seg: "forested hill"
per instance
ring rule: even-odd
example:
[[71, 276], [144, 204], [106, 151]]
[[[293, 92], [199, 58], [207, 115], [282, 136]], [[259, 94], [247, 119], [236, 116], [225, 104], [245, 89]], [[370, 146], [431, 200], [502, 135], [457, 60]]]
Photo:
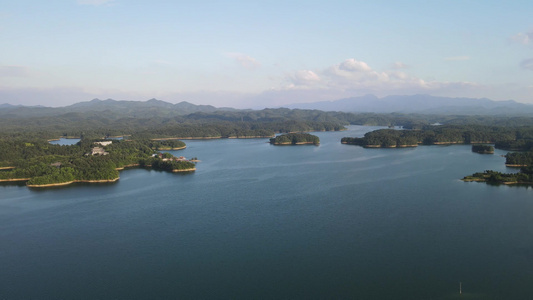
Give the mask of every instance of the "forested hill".
[[399, 114], [353, 113], [281, 108], [257, 110], [240, 110], [228, 108], [216, 108], [212, 106], [196, 105], [185, 102], [174, 104], [154, 99], [143, 102], [132, 101], [100, 100], [96, 99], [64, 107], [56, 108], [36, 106], [30, 107], [7, 105], [0, 105], [0, 139], [51, 139], [63, 136], [93, 138], [128, 135], [137, 138], [149, 139], [158, 138], [232, 138], [271, 137], [277, 133], [343, 130], [346, 125], [400, 126], [409, 129], [419, 129], [434, 123], [454, 125], [533, 126], [533, 118], [528, 116], [514, 117]]
[[93, 100], [74, 104], [69, 106], [55, 108], [40, 106], [17, 106], [5, 104], [0, 105], [0, 116], [8, 116], [25, 117], [30, 116], [34, 117], [55, 116], [68, 113], [91, 113], [98, 112], [106, 114], [111, 114], [117, 117], [140, 117], [167, 116], [184, 115], [197, 112], [204, 112], [209, 113], [217, 111], [229, 111], [235, 109], [229, 108], [218, 108], [208, 105], [196, 105], [186, 102], [182, 102], [174, 104], [159, 100], [153, 99], [146, 101], [121, 101], [110, 99], [105, 100], [93, 99]]
[[[131, 101], [95, 100], [58, 108], [42, 107], [29, 107], [6, 105], [0, 106], [0, 138], [57, 138], [61, 136], [101, 138], [107, 136], [116, 136], [127, 135], [139, 138], [175, 138], [270, 137], [279, 132], [304, 131], [322, 131], [341, 130], [352, 121], [353, 115], [338, 113], [309, 110], [272, 109], [256, 110], [241, 110], [195, 105], [185, 102], [173, 104], [153, 99], [145, 102]], [[368, 116], [365, 122], [383, 123], [372, 116]]]

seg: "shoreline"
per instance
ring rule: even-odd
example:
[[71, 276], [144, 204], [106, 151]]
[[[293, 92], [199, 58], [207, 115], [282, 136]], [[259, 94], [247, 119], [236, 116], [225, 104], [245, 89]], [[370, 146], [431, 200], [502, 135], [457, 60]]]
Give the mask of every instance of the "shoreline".
[[116, 168], [114, 169], [119, 171], [121, 170], [125, 170], [123, 169], [133, 167], [138, 167], [141, 165], [139, 164], [129, 164], [131, 165], [126, 165], [122, 167]]
[[[367, 148], [403, 148], [414, 147], [418, 147], [418, 144], [414, 144], [412, 145], [394, 145], [390, 146], [374, 145], [365, 145], [362, 147]], [[347, 144], [349, 143], [344, 143]]]
[[318, 143], [316, 144], [312, 142], [302, 142], [298, 143], [269, 143], [275, 146], [285, 146], [302, 145], [314, 145], [318, 146], [320, 144]]
[[[512, 185], [518, 184], [525, 185], [533, 185], [533, 182], [527, 182], [511, 181], [509, 182], [494, 182], [495, 184]], [[474, 179], [469, 179], [463, 178], [462, 181], [467, 182], [490, 182], [485, 179], [480, 178], [478, 179], [472, 178]]]
[[15, 182], [28, 181], [32, 178], [14, 178], [10, 179], [0, 179], [0, 182]]
[[47, 140], [48, 142], [53, 141], [58, 141], [62, 139], [81, 139], [81, 137], [67, 136], [62, 136], [58, 138], [49, 139]]
[[185, 172], [189, 172], [196, 171], [196, 168], [191, 168], [187, 169], [174, 169], [173, 168], [172, 173]]
[[68, 185], [74, 183], [107, 183], [114, 182], [118, 181], [120, 177], [116, 177], [118, 178], [107, 180], [76, 180], [67, 182], [59, 183], [55, 183], [39, 185], [25, 185], [28, 187], [35, 187], [39, 188], [44, 187], [63, 186]]
[[275, 136], [276, 135], [272, 135], [273, 136], [230, 136], [226, 137], [222, 136], [210, 137], [176, 137], [162, 138], [158, 138], [150, 139], [154, 141], [169, 140], [201, 140], [222, 139], [242, 139], [267, 138], [271, 138]]
[[187, 146], [182, 146], [184, 147], [174, 147], [176, 148], [168, 147], [158, 147], [160, 148], [156, 150], [159, 151], [168, 151], [179, 150], [186, 149]]

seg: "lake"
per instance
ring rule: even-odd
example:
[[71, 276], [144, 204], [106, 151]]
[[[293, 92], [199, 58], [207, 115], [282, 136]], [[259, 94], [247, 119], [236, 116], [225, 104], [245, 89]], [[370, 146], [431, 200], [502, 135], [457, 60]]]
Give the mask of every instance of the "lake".
[[[493, 156], [473, 153], [468, 145], [432, 146], [398, 149], [368, 149], [339, 143], [343, 136], [360, 136], [379, 127], [350, 126], [348, 131], [312, 133], [321, 138], [321, 146], [271, 146], [266, 139], [186, 140], [187, 149], [169, 152], [179, 156], [200, 158], [196, 172], [184, 174], [135, 169], [121, 170], [119, 182], [107, 184], [77, 184], [59, 188], [33, 189], [14, 184], [0, 184], [0, 299], [337, 299], [526, 299], [533, 293], [533, 189], [521, 186], [496, 186], [460, 180], [463, 176], [488, 169], [507, 172], [517, 171], [504, 166], [506, 151], [497, 150]], [[460, 282], [463, 295], [459, 297]]]

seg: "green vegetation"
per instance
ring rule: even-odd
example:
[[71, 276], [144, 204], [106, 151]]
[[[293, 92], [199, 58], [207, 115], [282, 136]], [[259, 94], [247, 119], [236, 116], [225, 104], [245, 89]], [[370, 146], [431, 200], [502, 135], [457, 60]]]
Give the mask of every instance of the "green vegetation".
[[105, 182], [114, 181], [119, 178], [118, 170], [128, 166], [143, 166], [168, 171], [195, 170], [195, 164], [188, 161], [178, 160], [169, 153], [165, 153], [155, 157], [153, 155], [158, 153], [151, 148], [159, 146], [159, 142], [138, 140], [118, 140], [104, 147], [107, 154], [103, 155], [92, 155], [93, 148], [102, 146], [94, 144], [95, 140], [84, 140], [75, 145], [53, 145], [43, 141], [22, 142], [17, 140], [11, 141], [0, 141], [0, 165], [5, 167], [10, 166], [15, 168], [1, 171], [0, 176], [0, 181], [13, 181], [17, 180], [26, 181], [28, 186], [36, 186], [62, 184], [79, 181], [88, 182]]
[[519, 167], [528, 166], [533, 166], [533, 154], [532, 150], [527, 152], [515, 152], [509, 153], [505, 156], [506, 160], [505, 164], [508, 166], [515, 166]]
[[[390, 114], [327, 112], [322, 111], [279, 108], [275, 109], [251, 110], [220, 109], [210, 106], [199, 106], [188, 103], [172, 104], [156, 100], [144, 102], [104, 100], [95, 100], [61, 108], [29, 107], [0, 108], [0, 180], [17, 179], [29, 179], [28, 183], [38, 185], [76, 181], [117, 180], [119, 168], [133, 165], [150, 166], [164, 170], [186, 170], [195, 166], [190, 162], [178, 161], [150, 156], [157, 151], [183, 148], [186, 144], [176, 139], [191, 138], [239, 138], [272, 137], [279, 133], [344, 130], [346, 125], [400, 126], [407, 130], [384, 129], [367, 133], [363, 138], [344, 137], [342, 143], [371, 147], [412, 147], [422, 144], [428, 145], [445, 144], [495, 144], [494, 148], [524, 152], [507, 154], [507, 166], [533, 166], [533, 123], [532, 117], [427, 115], [394, 113]], [[129, 135], [130, 140], [116, 141], [97, 156], [87, 155], [94, 146], [93, 141], [104, 137]], [[319, 143], [318, 137], [296, 134], [282, 135], [272, 139], [274, 144]], [[82, 140], [78, 145], [70, 146], [50, 145], [47, 140], [60, 137], [78, 137]], [[429, 125], [434, 123], [443, 124], [438, 126]]]
[[394, 147], [416, 147], [418, 144], [418, 136], [416, 135], [419, 131], [398, 130], [388, 129], [383, 129], [366, 133], [363, 138], [357, 138], [345, 137], [341, 139], [341, 143], [345, 144], [358, 145], [360, 146], [377, 148], [380, 147], [385, 147], [389, 148]]
[[493, 154], [494, 152], [494, 147], [489, 145], [472, 145], [472, 152], [483, 154]]
[[494, 153], [494, 148], [513, 150], [520, 150], [525, 152], [515, 152], [506, 154], [506, 165], [512, 167], [527, 167], [521, 169], [519, 173], [502, 173], [490, 170], [464, 177], [463, 181], [479, 181], [491, 183], [510, 183], [533, 184], [532, 168], [533, 164], [533, 126], [522, 126], [518, 127], [508, 126], [464, 125], [441, 125], [439, 126], [423, 126], [417, 130], [402, 130], [382, 129], [366, 133], [362, 138], [345, 137], [341, 139], [341, 143], [369, 147], [401, 147], [416, 146], [420, 144], [430, 145], [451, 144], [495, 143], [495, 147], [488, 145], [472, 145], [472, 151], [478, 153]]
[[520, 141], [522, 145], [529, 145], [533, 135], [533, 127], [513, 127], [497, 126], [475, 125], [425, 125], [421, 129], [413, 130], [400, 130], [386, 129], [378, 130], [367, 133], [361, 138], [344, 137], [340, 142], [348, 144], [358, 145], [366, 147], [396, 147], [415, 146], [419, 144], [429, 145], [450, 144], [496, 143], [496, 148], [502, 148], [511, 144], [518, 148], [516, 143]]
[[320, 141], [317, 136], [306, 133], [290, 133], [284, 134], [270, 139], [270, 143], [274, 145], [301, 145], [306, 144], [319, 145]]
[[0, 108], [0, 139], [8, 140], [15, 139], [25, 140], [46, 139], [53, 139], [64, 136], [79, 137], [85, 139], [93, 139], [111, 136], [121, 136], [126, 135], [133, 139], [165, 139], [169, 141], [173, 138], [237, 138], [272, 137], [277, 133], [317, 131], [335, 131], [342, 130], [353, 121], [351, 114], [305, 110], [275, 109], [231, 111], [197, 112], [185, 115], [176, 113], [171, 115], [167, 112], [159, 114], [151, 114], [156, 110], [144, 113], [140, 111], [135, 114], [126, 114], [121, 111], [94, 111], [89, 107], [83, 112], [73, 112], [55, 115], [45, 110], [34, 109], [30, 111], [22, 110], [16, 114], [12, 111], [4, 111]]
[[474, 173], [473, 175], [467, 176], [462, 179], [464, 181], [472, 181], [485, 182], [493, 184], [533, 184], [533, 167], [525, 167], [521, 168], [519, 173], [502, 173], [490, 170], [487, 170], [481, 173]]

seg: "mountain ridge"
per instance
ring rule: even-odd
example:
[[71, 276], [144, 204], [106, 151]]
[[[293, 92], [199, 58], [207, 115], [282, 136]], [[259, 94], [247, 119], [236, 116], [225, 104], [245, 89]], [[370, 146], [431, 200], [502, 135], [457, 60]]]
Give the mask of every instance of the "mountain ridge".
[[[406, 113], [453, 115], [525, 115], [533, 113], [533, 105], [520, 103], [513, 100], [495, 101], [487, 98], [447, 97], [432, 96], [424, 94], [406, 95], [392, 95], [380, 98], [371, 94], [362, 96], [345, 98], [331, 101], [292, 104], [281, 107], [292, 109], [306, 109], [326, 111], [335, 111], [361, 113]], [[187, 115], [195, 113], [212, 113], [218, 111], [238, 111], [239, 109], [224, 107], [217, 107], [210, 105], [198, 105], [183, 101], [175, 104], [153, 98], [145, 101], [121, 100], [107, 99], [103, 100], [96, 98], [91, 100], [76, 103], [71, 105], [60, 107], [32, 106], [14, 105], [6, 103], [0, 105], [0, 115], [13, 117], [22, 116], [47, 116], [70, 113], [103, 113], [141, 117], [180, 115]]]
[[315, 109], [327, 111], [360, 112], [389, 113], [409, 113], [432, 114], [486, 115], [520, 115], [533, 113], [533, 105], [529, 104], [519, 103], [513, 100], [497, 101], [486, 98], [446, 97], [433, 96], [424, 94], [406, 95], [392, 95], [380, 98], [372, 94], [368, 94], [363, 96], [346, 98], [330, 101], [325, 101], [310, 103], [300, 103], [284, 106], [293, 109]]

